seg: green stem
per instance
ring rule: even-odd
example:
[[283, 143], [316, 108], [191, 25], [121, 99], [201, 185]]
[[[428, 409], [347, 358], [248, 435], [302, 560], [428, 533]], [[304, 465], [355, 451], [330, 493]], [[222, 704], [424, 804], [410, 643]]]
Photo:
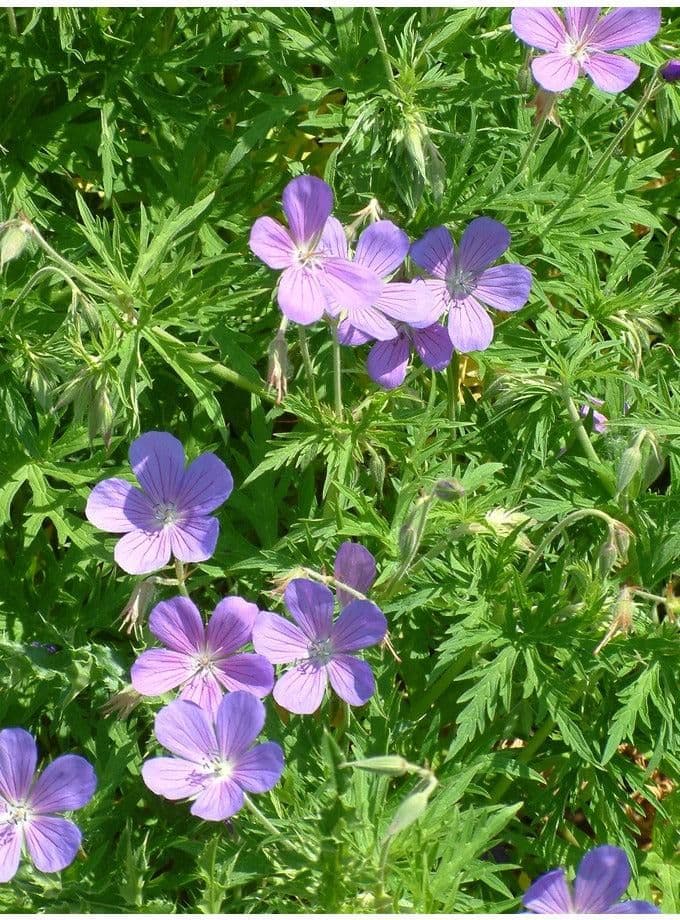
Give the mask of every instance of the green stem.
[[399, 91], [393, 73], [389, 54], [381, 27], [374, 7], [368, 7], [368, 12], [371, 23], [385, 72], [388, 85], [391, 91], [395, 96], [399, 96]]
[[457, 350], [454, 350], [451, 361], [447, 369], [448, 397], [448, 416], [450, 420], [455, 421], [457, 416], [457, 409], [459, 385], [459, 355]]
[[7, 15], [9, 24], [9, 30], [13, 37], [18, 37], [18, 31], [15, 13], [12, 7], [8, 7], [6, 10]]
[[281, 836], [281, 832], [259, 809], [251, 800], [248, 795], [244, 795], [244, 801], [247, 808], [266, 830], [275, 836], [279, 837]]
[[568, 387], [565, 383], [561, 389], [562, 395], [566, 406], [576, 435], [586, 456], [595, 463], [600, 464], [599, 458], [584, 426], [583, 421], [569, 391]]
[[184, 564], [178, 560], [175, 560], [175, 568], [178, 587], [180, 594], [186, 597], [190, 597], [185, 583], [187, 575]]
[[92, 280], [87, 274], [82, 271], [74, 264], [59, 254], [42, 236], [35, 226], [31, 223], [30, 230], [32, 236], [39, 246], [51, 259], [68, 272], [83, 283], [89, 285], [92, 290], [100, 296], [108, 300], [110, 296], [109, 292]]
[[[550, 718], [543, 723], [527, 745], [522, 750], [518, 757], [518, 761], [522, 763], [527, 763], [542, 745], [557, 725], [556, 721]], [[492, 791], [489, 803], [491, 805], [498, 803], [516, 779], [513, 777], [504, 777], [497, 782]]]
[[465, 669], [476, 654], [484, 650], [477, 647], [470, 647], [432, 684], [411, 708], [410, 718], [414, 720], [425, 714], [430, 707], [449, 687], [460, 673]]
[[580, 509], [569, 514], [552, 529], [541, 542], [528, 559], [524, 570], [521, 576], [522, 580], [526, 579], [545, 550], [550, 544], [555, 537], [573, 523], [588, 516], [597, 517], [605, 521], [610, 529], [615, 524], [614, 520], [607, 514], [597, 509]]
[[549, 106], [541, 114], [535, 124], [533, 133], [523, 155], [517, 170], [517, 174], [515, 178], [510, 184], [506, 192], [511, 188], [519, 181], [531, 155], [538, 143], [543, 127], [548, 116]]
[[632, 588], [630, 591], [632, 595], [657, 603], [667, 604], [668, 598], [663, 597], [653, 594], [649, 593], [645, 591]]
[[342, 419], [343, 415], [342, 386], [342, 365], [341, 346], [337, 338], [336, 330], [333, 330], [333, 369], [334, 391], [334, 404], [335, 412], [339, 419]]
[[307, 338], [305, 330], [303, 326], [298, 326], [298, 333], [300, 349], [313, 403], [318, 408], [319, 402], [313, 367], [309, 351]]

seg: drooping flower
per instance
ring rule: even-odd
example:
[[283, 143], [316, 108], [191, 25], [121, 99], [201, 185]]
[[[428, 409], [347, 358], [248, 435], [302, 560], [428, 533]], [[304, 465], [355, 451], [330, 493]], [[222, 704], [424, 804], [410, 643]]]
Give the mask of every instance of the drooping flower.
[[564, 869], [560, 868], [551, 871], [538, 878], [523, 895], [522, 903], [530, 912], [539, 914], [552, 913], [574, 914], [629, 913], [659, 913], [658, 908], [646, 901], [619, 901], [629, 884], [631, 875], [628, 859], [624, 851], [614, 846], [603, 845], [586, 852], [578, 867], [573, 890], [567, 882]]
[[16, 874], [24, 845], [35, 867], [44, 872], [58, 872], [70, 865], [79, 850], [82, 837], [80, 830], [73, 822], [58, 815], [81, 808], [89, 802], [96, 788], [96, 775], [90, 763], [82, 757], [70, 754], [59, 756], [36, 777], [37, 747], [35, 739], [22, 728], [9, 728], [0, 731], [0, 882], [7, 882]]
[[146, 696], [157, 696], [181, 686], [181, 698], [194, 703], [211, 712], [216, 712], [225, 690], [232, 691], [244, 690], [262, 698], [271, 692], [274, 682], [273, 666], [262, 655], [238, 651], [251, 640], [253, 626], [258, 610], [257, 606], [239, 597], [228, 597], [219, 602], [205, 628], [197, 607], [188, 597], [178, 596], [154, 606], [149, 619], [149, 629], [166, 647], [145, 650], [131, 668], [131, 682], [136, 691]]
[[416, 328], [403, 324], [399, 324], [399, 334], [396, 339], [385, 342], [378, 342], [373, 345], [367, 358], [367, 371], [372, 380], [385, 389], [392, 389], [401, 385], [405, 379], [412, 349], [416, 352], [424, 364], [434, 370], [441, 371], [449, 365], [453, 354], [453, 345], [447, 329], [438, 323], [434, 323], [424, 328]]
[[528, 299], [532, 282], [531, 272], [521, 264], [509, 263], [490, 267], [505, 251], [510, 243], [510, 233], [503, 223], [481, 216], [472, 221], [465, 230], [457, 249], [447, 228], [443, 226], [433, 228], [411, 246], [411, 258], [418, 265], [428, 271], [434, 280], [425, 281], [437, 305], [437, 315], [448, 314], [448, 329], [452, 344], [458, 351], [465, 352], [486, 349], [492, 341], [494, 332], [493, 322], [482, 304], [507, 312], [515, 311], [524, 306]]
[[231, 494], [233, 481], [230, 471], [214, 453], [203, 453], [186, 468], [183, 445], [170, 433], [153, 431], [142, 435], [130, 444], [129, 461], [142, 490], [119, 478], [112, 478], [99, 483], [90, 494], [86, 508], [86, 516], [93, 525], [104, 531], [124, 534], [115, 547], [114, 559], [129, 574], [147, 574], [166, 566], [172, 556], [184, 563], [205, 561], [214, 553], [219, 531], [219, 521], [211, 515]]
[[379, 297], [382, 283], [375, 273], [336, 254], [332, 245], [339, 223], [330, 217], [333, 205], [333, 190], [322, 180], [313, 176], [300, 176], [288, 183], [282, 194], [282, 206], [288, 222], [288, 229], [270, 217], [257, 218], [251, 230], [249, 244], [251, 251], [269, 267], [282, 271], [277, 293], [278, 304], [285, 316], [301, 325], [309, 325], [322, 317], [330, 301], [343, 304], [350, 310], [370, 306]]
[[[398, 329], [393, 321], [398, 320], [411, 323], [432, 322], [433, 307], [424, 287], [405, 282], [388, 281], [402, 264], [409, 251], [409, 240], [407, 234], [389, 220], [380, 220], [368, 226], [359, 237], [353, 259], [353, 264], [363, 266], [382, 280], [380, 292], [372, 304], [363, 306], [330, 301], [326, 312], [333, 317], [341, 317], [337, 331], [338, 340], [344, 345], [360, 345], [372, 339], [384, 341], [398, 337]], [[329, 247], [338, 258], [349, 259], [349, 252], [345, 233], [339, 221], [331, 217], [327, 223]]]
[[237, 691], [224, 696], [214, 716], [193, 703], [176, 699], [157, 714], [155, 722], [155, 734], [158, 741], [172, 753], [173, 757], [161, 756], [149, 759], [142, 765], [142, 778], [149, 789], [168, 800], [192, 800], [191, 813], [204, 820], [221, 821], [231, 817], [244, 806], [244, 793], [261, 793], [271, 790], [280, 778], [284, 764], [283, 750], [276, 742], [266, 742], [251, 746], [264, 727], [265, 708], [261, 701], [247, 691]]
[[[376, 577], [376, 560], [367, 548], [360, 544], [345, 540], [339, 547], [334, 562], [334, 576], [336, 580], [366, 596]], [[356, 598], [346, 590], [337, 587], [337, 597], [340, 604], [343, 609]]]
[[639, 75], [639, 66], [627, 58], [609, 52], [644, 43], [654, 37], [660, 28], [661, 14], [658, 8], [618, 8], [600, 18], [600, 9], [596, 7], [565, 8], [566, 24], [553, 8], [514, 8], [511, 17], [512, 27], [516, 35], [525, 43], [548, 53], [537, 56], [531, 63], [534, 78], [543, 88], [552, 92], [560, 92], [572, 86], [580, 74], [586, 73], [601, 91], [613, 93], [625, 90]]
[[680, 80], [680, 59], [670, 59], [660, 69], [660, 73], [663, 79], [667, 82], [675, 82]]
[[333, 622], [334, 595], [327, 587], [307, 579], [295, 579], [289, 583], [284, 593], [284, 603], [294, 618], [295, 624], [274, 613], [259, 612], [253, 631], [253, 643], [256, 650], [274, 664], [294, 664], [274, 685], [273, 696], [277, 703], [294, 713], [308, 714], [317, 710], [321, 704], [328, 682], [339, 697], [354, 706], [362, 706], [375, 692], [375, 682], [371, 668], [366, 662], [355, 657], [355, 652], [381, 642], [386, 633], [387, 625], [384, 615], [371, 601], [354, 600], [347, 604], [337, 620]]

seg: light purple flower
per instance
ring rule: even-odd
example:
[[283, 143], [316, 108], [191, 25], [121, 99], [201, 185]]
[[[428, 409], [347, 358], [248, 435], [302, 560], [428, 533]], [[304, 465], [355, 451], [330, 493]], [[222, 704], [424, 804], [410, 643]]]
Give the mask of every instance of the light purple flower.
[[204, 820], [223, 821], [238, 812], [244, 806], [244, 793], [260, 793], [268, 791], [279, 781], [284, 765], [283, 751], [276, 742], [265, 742], [252, 747], [253, 743], [264, 727], [265, 707], [259, 699], [246, 691], [237, 691], [224, 696], [214, 717], [194, 703], [176, 699], [157, 714], [155, 722], [156, 739], [175, 756], [150, 758], [142, 765], [142, 776], [146, 785], [155, 793], [171, 800], [192, 800], [191, 813]]
[[626, 89], [639, 75], [639, 66], [625, 57], [607, 53], [646, 42], [656, 35], [660, 27], [661, 17], [660, 8], [617, 8], [600, 19], [600, 9], [595, 7], [565, 8], [566, 24], [553, 8], [514, 8], [511, 17], [512, 29], [523, 42], [548, 53], [536, 57], [531, 64], [534, 78], [545, 89], [552, 92], [560, 92], [572, 86], [580, 74], [586, 73], [601, 91], [613, 93]]
[[594, 407], [604, 407], [604, 400], [588, 395], [586, 397], [588, 402], [580, 406], [579, 411], [581, 417], [586, 418], [592, 410], [593, 423], [592, 428], [595, 433], [602, 434], [606, 432], [608, 424], [608, 417]]
[[270, 268], [282, 270], [277, 296], [279, 306], [285, 316], [301, 325], [309, 325], [322, 317], [330, 301], [343, 304], [348, 309], [359, 309], [372, 305], [380, 294], [381, 282], [377, 275], [360, 264], [354, 264], [336, 254], [338, 226], [344, 237], [341, 224], [330, 216], [333, 205], [333, 192], [328, 184], [315, 176], [300, 176], [288, 183], [282, 194], [282, 204], [289, 228], [268, 217], [257, 218], [251, 230], [249, 244], [251, 251]]
[[22, 728], [9, 728], [0, 731], [0, 882], [6, 882], [12, 879], [18, 868], [22, 849], [25, 845], [33, 864], [42, 872], [58, 872], [70, 865], [78, 852], [81, 842], [81, 832], [73, 822], [57, 815], [62, 812], [77, 810], [90, 802], [96, 787], [96, 776], [91, 764], [80, 756], [68, 754], [55, 758], [36, 779], [37, 747], [34, 738]]
[[[334, 576], [336, 580], [354, 589], [362, 594], [366, 595], [376, 578], [376, 566], [375, 559], [368, 549], [361, 544], [350, 541], [345, 541], [340, 546], [336, 554], [334, 565]], [[337, 597], [340, 604], [343, 608], [356, 599], [350, 593], [343, 589], [337, 587]]]
[[670, 59], [660, 69], [660, 73], [663, 79], [667, 82], [675, 82], [680, 80], [680, 59]]
[[228, 597], [219, 602], [205, 628], [196, 605], [188, 597], [178, 596], [158, 604], [150, 614], [149, 629], [166, 647], [149, 649], [141, 654], [131, 669], [132, 686], [140, 693], [147, 696], [156, 696], [181, 686], [181, 698], [195, 703], [212, 712], [216, 712], [223, 695], [223, 688], [229, 691], [243, 690], [262, 698], [271, 692], [274, 682], [273, 666], [262, 655], [237, 651], [251, 640], [253, 625], [258, 612], [257, 606], [239, 597]]
[[519, 310], [528, 300], [532, 282], [531, 272], [522, 265], [511, 263], [490, 267], [506, 250], [510, 243], [510, 233], [503, 223], [481, 216], [472, 221], [465, 230], [457, 249], [447, 228], [440, 226], [427, 231], [423, 237], [411, 246], [411, 259], [436, 279], [426, 281], [437, 306], [437, 315], [448, 314], [448, 328], [451, 341], [458, 351], [467, 352], [486, 349], [492, 341], [494, 332], [493, 322], [482, 304], [507, 312]]
[[259, 612], [253, 631], [253, 643], [256, 650], [274, 664], [296, 664], [278, 679], [273, 691], [275, 701], [289, 711], [300, 714], [308, 714], [317, 710], [321, 704], [328, 682], [339, 697], [354, 706], [361, 706], [373, 695], [375, 688], [373, 673], [367, 663], [355, 657], [356, 652], [380, 642], [386, 634], [387, 624], [384, 616], [377, 606], [370, 601], [354, 600], [346, 606], [336, 621], [332, 620], [334, 603], [333, 595], [327, 587], [306, 579], [295, 579], [289, 583], [284, 594], [284, 603], [294, 618], [295, 624], [274, 613]]
[[[425, 287], [405, 282], [388, 282], [390, 278], [402, 264], [409, 251], [409, 242], [407, 234], [389, 220], [380, 220], [368, 226], [359, 237], [353, 259], [355, 265], [361, 265], [382, 279], [380, 292], [372, 305], [360, 306], [330, 301], [326, 312], [333, 317], [341, 317], [337, 332], [338, 341], [345, 345], [360, 345], [372, 339], [386, 341], [397, 337], [398, 330], [393, 321], [398, 320], [417, 324], [432, 322], [432, 304]], [[328, 222], [330, 249], [339, 258], [349, 259], [349, 253], [346, 236], [340, 222], [331, 217]]]
[[560, 868], [551, 871], [538, 878], [523, 895], [522, 903], [532, 913], [596, 914], [607, 913], [660, 913], [655, 906], [645, 901], [618, 901], [629, 885], [631, 874], [627, 856], [623, 850], [613, 846], [603, 845], [590, 850], [582, 859], [577, 871], [573, 891], [567, 882], [564, 870]]
[[405, 378], [412, 348], [417, 353], [424, 364], [434, 370], [440, 371], [447, 367], [453, 355], [453, 347], [448, 330], [437, 322], [425, 328], [413, 328], [403, 324], [399, 324], [399, 334], [397, 338], [387, 342], [377, 342], [370, 350], [367, 361], [367, 371], [372, 380], [385, 389], [392, 389], [401, 385]]
[[209, 453], [201, 455], [186, 468], [183, 445], [169, 433], [153, 431], [142, 435], [130, 445], [129, 461], [142, 490], [119, 478], [112, 478], [99, 483], [90, 494], [86, 508], [86, 516], [93, 525], [104, 531], [124, 534], [115, 547], [114, 557], [119, 566], [130, 574], [147, 574], [168, 565], [172, 554], [180, 562], [200, 562], [210, 558], [215, 549], [219, 531], [219, 521], [209, 513], [218, 508], [231, 494], [233, 481], [230, 471], [216, 455]]

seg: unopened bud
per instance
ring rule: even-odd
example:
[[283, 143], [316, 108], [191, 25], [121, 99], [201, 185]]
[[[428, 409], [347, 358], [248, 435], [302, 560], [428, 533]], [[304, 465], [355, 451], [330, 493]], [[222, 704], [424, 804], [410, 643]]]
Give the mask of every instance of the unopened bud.
[[676, 59], [672, 59], [660, 68], [660, 74], [666, 82], [675, 82], [680, 80], [680, 60]]
[[383, 756], [377, 756], [345, 763], [342, 766], [352, 767], [380, 774], [392, 776], [400, 776], [411, 772], [410, 764], [402, 757], [394, 755], [387, 755]]
[[24, 224], [10, 226], [5, 230], [0, 241], [0, 271], [5, 264], [19, 257], [25, 248], [29, 237], [28, 225]]
[[633, 479], [640, 469], [642, 462], [642, 455], [639, 444], [638, 439], [624, 451], [619, 462], [617, 477], [617, 493], [621, 494], [626, 491]]
[[95, 390], [94, 398], [88, 410], [88, 435], [91, 442], [97, 435], [101, 435], [107, 448], [110, 444], [114, 414], [113, 407], [106, 387], [103, 382]]
[[456, 478], [443, 479], [436, 482], [433, 489], [433, 493], [436, 498], [442, 501], [449, 502], [453, 502], [458, 500], [466, 495], [466, 490], [462, 483]]
[[622, 562], [625, 564], [628, 560], [628, 552], [632, 535], [631, 530], [619, 521], [614, 523], [613, 531], [614, 539]]
[[406, 521], [400, 530], [398, 543], [402, 563], [408, 565], [415, 555], [422, 540], [429, 510], [433, 496], [431, 494], [420, 497], [411, 511]]
[[661, 474], [665, 465], [665, 461], [663, 456], [660, 451], [656, 438], [651, 431], [646, 431], [646, 441], [648, 448], [648, 452], [644, 464], [642, 474], [643, 488], [646, 488], [654, 482]]
[[632, 597], [630, 587], [624, 586], [619, 593], [618, 597], [613, 609], [614, 614], [610, 627], [602, 640], [595, 649], [593, 654], [597, 655], [610, 641], [618, 635], [628, 633], [632, 628], [634, 616], [636, 609]]
[[618, 549], [613, 530], [609, 534], [608, 538], [601, 546], [598, 556], [598, 571], [601, 578], [606, 578], [615, 566], [618, 558]]

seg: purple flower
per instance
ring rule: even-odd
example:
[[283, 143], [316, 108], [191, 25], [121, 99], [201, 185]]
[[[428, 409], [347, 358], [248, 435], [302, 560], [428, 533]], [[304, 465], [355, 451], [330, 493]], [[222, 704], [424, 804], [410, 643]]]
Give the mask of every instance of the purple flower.
[[342, 303], [348, 310], [371, 306], [380, 295], [381, 283], [376, 274], [360, 264], [354, 264], [336, 254], [338, 230], [344, 236], [341, 225], [330, 216], [333, 205], [333, 190], [322, 180], [313, 176], [300, 176], [288, 183], [282, 194], [283, 209], [288, 221], [289, 229], [269, 217], [257, 218], [251, 230], [249, 244], [252, 252], [270, 268], [283, 270], [279, 283], [277, 297], [279, 306], [286, 317], [303, 325], [309, 325], [322, 317], [329, 302]]
[[439, 324], [435, 323], [424, 328], [413, 328], [400, 323], [398, 338], [385, 342], [378, 342], [372, 347], [367, 360], [367, 370], [372, 380], [385, 389], [392, 389], [401, 385], [405, 379], [412, 347], [424, 364], [434, 370], [440, 371], [447, 367], [451, 360], [453, 352], [453, 346], [447, 329]]
[[248, 692], [238, 691], [224, 696], [214, 716], [193, 703], [177, 699], [156, 714], [155, 733], [159, 742], [175, 756], [151, 758], [142, 765], [142, 774], [145, 784], [155, 793], [171, 800], [192, 800], [191, 814], [206, 820], [223, 821], [238, 812], [244, 806], [244, 793], [260, 793], [268, 791], [279, 781], [284, 765], [283, 751], [276, 742], [267, 742], [251, 747], [265, 723], [265, 708], [261, 701]]
[[660, 69], [660, 73], [663, 79], [667, 82], [675, 82], [680, 80], [680, 59], [671, 59]]
[[238, 652], [251, 638], [253, 625], [258, 612], [257, 606], [239, 597], [228, 597], [219, 602], [205, 628], [196, 605], [188, 597], [178, 596], [158, 604], [150, 614], [149, 630], [167, 647], [150, 649], [142, 653], [131, 668], [132, 685], [142, 695], [155, 696], [182, 686], [181, 698], [195, 703], [212, 713], [217, 710], [223, 695], [223, 688], [230, 691], [244, 690], [262, 698], [271, 692], [274, 682], [273, 667], [267, 659], [258, 654]]
[[613, 93], [626, 89], [638, 76], [639, 66], [625, 57], [606, 53], [646, 42], [655, 36], [660, 27], [661, 17], [659, 8], [619, 8], [600, 18], [600, 8], [565, 8], [566, 25], [553, 8], [517, 8], [512, 11], [511, 20], [513, 31], [524, 43], [549, 53], [536, 57], [531, 64], [534, 77], [543, 88], [552, 92], [563, 91], [572, 86], [580, 74], [586, 73], [601, 91]]
[[71, 864], [81, 845], [81, 832], [72, 821], [57, 816], [60, 812], [78, 810], [89, 802], [96, 788], [96, 777], [90, 762], [77, 755], [62, 755], [47, 766], [39, 777], [34, 777], [37, 761], [37, 747], [34, 738], [22, 728], [10, 728], [0, 731], [0, 882], [6, 882], [13, 878], [18, 868], [21, 852], [24, 844], [34, 865], [42, 872], [58, 872]]
[[180, 442], [167, 432], [146, 432], [132, 443], [129, 450], [130, 464], [142, 489], [136, 488], [124, 479], [112, 478], [99, 483], [90, 494], [86, 508], [86, 516], [93, 525], [104, 531], [124, 534], [115, 547], [114, 558], [123, 570], [131, 574], [144, 574], [158, 570], [168, 564], [172, 555], [181, 562], [198, 562], [206, 560], [213, 554], [219, 531], [219, 520], [209, 515], [229, 497], [233, 488], [231, 472], [215, 454], [202, 454], [185, 469], [184, 451]]
[[[337, 332], [338, 340], [344, 345], [360, 345], [372, 339], [384, 341], [396, 338], [399, 332], [392, 320], [400, 320], [411, 323], [432, 322], [432, 304], [424, 286], [387, 281], [401, 265], [409, 252], [409, 237], [393, 223], [387, 220], [380, 220], [367, 227], [359, 236], [354, 257], [354, 264], [362, 265], [382, 280], [380, 291], [374, 302], [366, 306], [329, 302], [327, 313], [334, 317], [341, 317]], [[329, 218], [327, 227], [333, 231], [329, 238], [329, 244], [334, 254], [339, 258], [349, 259], [346, 236], [341, 224], [334, 218]]]
[[289, 711], [306, 715], [317, 710], [321, 704], [328, 682], [339, 697], [354, 706], [364, 705], [374, 693], [375, 683], [371, 669], [367, 663], [355, 657], [354, 653], [379, 642], [384, 638], [387, 628], [385, 617], [375, 604], [369, 601], [355, 600], [348, 603], [336, 621], [332, 621], [334, 601], [331, 591], [325, 586], [306, 579], [295, 579], [289, 583], [284, 594], [284, 602], [295, 620], [295, 624], [274, 613], [262, 612], [258, 614], [253, 631], [253, 643], [256, 650], [274, 664], [296, 664], [278, 679], [273, 691], [275, 701]]
[[[354, 589], [362, 594], [366, 595], [376, 578], [376, 567], [375, 558], [363, 545], [349, 541], [344, 541], [337, 551], [334, 563], [334, 576], [336, 580]], [[337, 597], [341, 607], [345, 607], [355, 599], [350, 593], [343, 589], [337, 587]]]
[[531, 271], [519, 264], [503, 264], [493, 267], [488, 267], [503, 254], [510, 244], [510, 233], [503, 223], [481, 216], [472, 221], [465, 230], [457, 250], [447, 227], [440, 226], [427, 231], [423, 237], [411, 246], [411, 259], [437, 280], [426, 281], [438, 307], [437, 315], [448, 313], [448, 328], [451, 341], [458, 351], [465, 352], [486, 349], [491, 343], [494, 332], [493, 323], [482, 304], [504, 311], [517, 311], [527, 302], [532, 284]]
[[631, 874], [627, 856], [623, 850], [613, 846], [603, 845], [590, 850], [582, 859], [577, 871], [573, 891], [567, 883], [564, 870], [560, 868], [544, 874], [531, 885], [522, 898], [523, 905], [532, 913], [596, 914], [605, 913], [660, 913], [655, 906], [645, 901], [619, 901], [629, 884]]
[[579, 413], [581, 417], [586, 418], [592, 410], [593, 423], [592, 428], [595, 433], [602, 434], [607, 430], [608, 422], [608, 417], [594, 407], [604, 407], [604, 401], [595, 397], [587, 395], [586, 398], [588, 402], [580, 406]]

